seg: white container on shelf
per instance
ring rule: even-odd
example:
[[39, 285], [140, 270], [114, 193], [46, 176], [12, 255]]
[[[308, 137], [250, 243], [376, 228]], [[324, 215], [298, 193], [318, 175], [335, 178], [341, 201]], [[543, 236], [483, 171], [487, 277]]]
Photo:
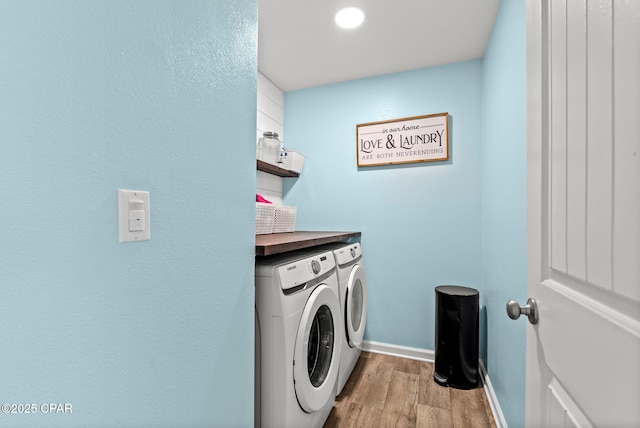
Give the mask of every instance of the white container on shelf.
[[264, 132], [263, 137], [259, 139], [256, 151], [257, 160], [258, 159], [268, 163], [282, 167], [282, 160], [280, 154], [282, 148], [282, 144], [278, 137], [278, 133], [274, 132]]
[[297, 207], [291, 206], [275, 206], [275, 213], [273, 227], [273, 233], [294, 232], [295, 228], [295, 222], [297, 211]]
[[276, 206], [272, 204], [268, 204], [259, 202], [256, 202], [256, 215], [255, 224], [256, 234], [269, 234], [273, 233], [273, 231], [275, 216]]
[[297, 207], [291, 206], [285, 206], [256, 202], [256, 210], [255, 227], [257, 235], [264, 234], [292, 232], [295, 230], [295, 222], [297, 211]]
[[299, 173], [301, 173], [305, 159], [305, 156], [297, 152], [293, 151], [285, 151], [283, 158], [282, 168]]

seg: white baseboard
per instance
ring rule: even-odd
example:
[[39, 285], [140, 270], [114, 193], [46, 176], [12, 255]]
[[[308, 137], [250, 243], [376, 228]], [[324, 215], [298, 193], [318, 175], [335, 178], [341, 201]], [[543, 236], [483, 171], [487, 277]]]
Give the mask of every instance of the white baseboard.
[[497, 428], [507, 428], [507, 424], [494, 391], [482, 360], [479, 360], [479, 369], [481, 378], [486, 395], [496, 424]]
[[[434, 351], [420, 348], [416, 348], [371, 341], [363, 341], [361, 349], [364, 351], [388, 355], [417, 360], [435, 362], [435, 355]], [[480, 376], [487, 399], [496, 424], [497, 428], [508, 428], [497, 399], [484, 365], [481, 359], [479, 365]]]
[[388, 355], [417, 360], [424, 361], [428, 361], [432, 362], [435, 361], [435, 357], [434, 352], [426, 349], [416, 348], [371, 341], [362, 341], [362, 350], [370, 352]]

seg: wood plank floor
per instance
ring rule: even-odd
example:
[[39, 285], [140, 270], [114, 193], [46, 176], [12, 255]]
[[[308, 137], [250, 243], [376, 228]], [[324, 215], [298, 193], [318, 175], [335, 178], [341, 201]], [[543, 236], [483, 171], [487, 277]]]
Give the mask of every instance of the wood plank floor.
[[483, 387], [470, 390], [462, 390], [440, 386], [433, 379], [433, 363], [407, 359], [372, 353], [363, 352], [350, 378], [336, 402], [324, 426], [325, 428], [378, 427], [452, 427], [456, 428], [479, 427], [496, 427]]

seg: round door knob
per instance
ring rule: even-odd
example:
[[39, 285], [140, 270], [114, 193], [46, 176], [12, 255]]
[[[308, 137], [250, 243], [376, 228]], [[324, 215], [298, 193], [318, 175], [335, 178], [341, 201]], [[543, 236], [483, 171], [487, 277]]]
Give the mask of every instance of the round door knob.
[[534, 325], [538, 323], [538, 310], [536, 301], [532, 298], [529, 298], [526, 305], [520, 306], [518, 302], [514, 300], [508, 301], [506, 305], [506, 310], [508, 315], [510, 319], [516, 320], [522, 315], [526, 315], [530, 323]]
[[520, 317], [521, 313], [520, 310], [520, 306], [518, 302], [514, 300], [511, 300], [507, 302], [506, 308], [509, 318], [516, 320]]

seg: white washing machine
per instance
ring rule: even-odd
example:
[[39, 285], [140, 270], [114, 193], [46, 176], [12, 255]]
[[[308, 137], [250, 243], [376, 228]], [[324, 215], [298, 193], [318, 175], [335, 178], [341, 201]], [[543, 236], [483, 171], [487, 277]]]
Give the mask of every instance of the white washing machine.
[[343, 327], [343, 340], [341, 350], [341, 358], [338, 377], [338, 382], [336, 395], [340, 394], [353, 370], [361, 353], [361, 347], [365, 331], [367, 315], [367, 285], [365, 272], [362, 259], [362, 250], [359, 243], [351, 244], [331, 244], [326, 248], [333, 251], [337, 266], [337, 271], [341, 309], [341, 316]]
[[257, 259], [255, 283], [256, 299], [256, 322], [255, 427], [322, 427], [335, 403], [336, 390], [342, 340], [342, 328], [335, 260], [332, 251], [316, 252], [290, 253], [280, 256]]

